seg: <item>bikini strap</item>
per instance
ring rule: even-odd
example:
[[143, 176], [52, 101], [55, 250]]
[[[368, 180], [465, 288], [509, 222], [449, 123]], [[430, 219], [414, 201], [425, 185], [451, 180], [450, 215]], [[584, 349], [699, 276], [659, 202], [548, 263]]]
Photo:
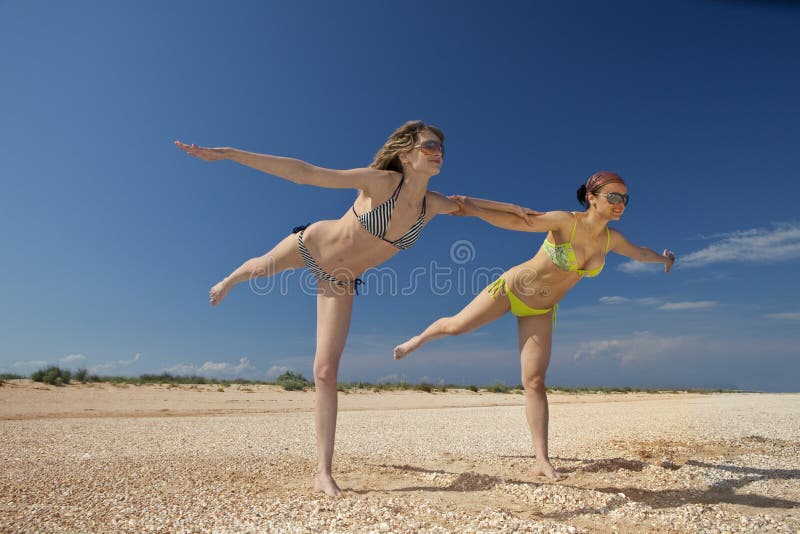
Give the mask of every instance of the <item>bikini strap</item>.
[[606, 255], [607, 254], [609, 249], [610, 243], [610, 231], [608, 227], [609, 226], [606, 226], [607, 234], [607, 243], [605, 251]]
[[399, 195], [399, 193], [404, 183], [404, 175], [401, 175], [401, 179], [391, 198], [395, 201]]
[[574, 211], [573, 214], [573, 215], [575, 219], [569, 242], [572, 243], [577, 225], [578, 217], [577, 219], [577, 215]]

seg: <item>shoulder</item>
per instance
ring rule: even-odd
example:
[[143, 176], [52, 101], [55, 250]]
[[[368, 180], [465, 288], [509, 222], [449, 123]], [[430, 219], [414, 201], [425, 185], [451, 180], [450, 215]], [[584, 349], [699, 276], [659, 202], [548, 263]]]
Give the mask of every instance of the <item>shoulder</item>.
[[391, 170], [376, 169], [371, 167], [352, 169], [344, 172], [352, 173], [359, 176], [361, 187], [358, 188], [369, 195], [374, 194], [381, 196], [385, 190], [396, 188], [402, 179], [402, 174]]
[[436, 191], [429, 191], [426, 192], [425, 199], [429, 210], [433, 213], [441, 214], [450, 213], [458, 210], [458, 204], [444, 195]]

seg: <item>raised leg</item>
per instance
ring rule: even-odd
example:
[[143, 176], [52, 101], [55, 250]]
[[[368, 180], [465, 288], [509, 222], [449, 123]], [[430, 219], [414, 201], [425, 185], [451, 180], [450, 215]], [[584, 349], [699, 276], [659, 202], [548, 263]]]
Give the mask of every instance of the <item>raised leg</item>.
[[246, 261], [228, 276], [211, 288], [209, 296], [211, 305], [214, 306], [220, 303], [234, 285], [258, 277], [265, 277], [274, 275], [288, 269], [303, 267], [303, 259], [298, 250], [296, 234], [290, 234], [263, 256], [252, 258]]
[[314, 363], [315, 399], [315, 422], [318, 468], [318, 475], [313, 489], [334, 497], [340, 496], [341, 491], [332, 476], [332, 463], [338, 406], [337, 389], [338, 368], [349, 330], [352, 311], [353, 295], [351, 291], [343, 291], [341, 287], [333, 287], [330, 282], [320, 281], [318, 285], [319, 291], [317, 298], [317, 330], [316, 351]]
[[535, 457], [534, 474], [544, 476], [556, 481], [560, 478], [557, 472], [550, 463], [548, 449], [548, 434], [549, 410], [545, 382], [545, 375], [550, 362], [552, 341], [552, 313], [543, 315], [518, 318], [518, 330], [521, 361], [521, 376], [524, 389], [527, 422], [531, 433]]
[[395, 348], [393, 354], [395, 359], [401, 359], [411, 352], [419, 348], [423, 344], [447, 335], [459, 335], [473, 330], [497, 319], [506, 313], [511, 308], [508, 299], [505, 295], [490, 296], [484, 289], [469, 304], [453, 317], [446, 317], [436, 320], [421, 333]]

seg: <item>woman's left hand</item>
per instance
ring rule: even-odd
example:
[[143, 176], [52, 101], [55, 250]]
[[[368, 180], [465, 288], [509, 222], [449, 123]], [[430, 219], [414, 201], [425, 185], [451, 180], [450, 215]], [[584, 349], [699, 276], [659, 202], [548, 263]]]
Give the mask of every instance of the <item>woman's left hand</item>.
[[465, 196], [461, 195], [451, 195], [446, 197], [457, 204], [459, 209], [450, 213], [450, 215], [460, 216], [464, 216], [468, 215], [467, 211], [468, 211], [467, 207], [469, 202], [469, 198]]
[[669, 272], [675, 261], [675, 254], [671, 251], [669, 249], [665, 249], [662, 254], [665, 258], [664, 265], [665, 263], [665, 273]]

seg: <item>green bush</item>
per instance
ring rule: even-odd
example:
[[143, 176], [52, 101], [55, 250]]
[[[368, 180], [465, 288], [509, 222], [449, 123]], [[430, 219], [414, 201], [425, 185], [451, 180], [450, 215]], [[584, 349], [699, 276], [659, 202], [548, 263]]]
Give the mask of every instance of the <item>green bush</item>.
[[508, 393], [512, 390], [509, 387], [503, 384], [498, 383], [487, 387], [487, 391], [494, 393]]
[[300, 373], [286, 372], [279, 376], [276, 380], [276, 384], [288, 391], [303, 390], [313, 384], [309, 381]]
[[44, 369], [41, 369], [32, 373], [31, 378], [32, 380], [58, 386], [69, 383], [73, 374], [68, 370], [63, 370], [57, 366], [51, 366]]
[[88, 370], [84, 368], [82, 368], [77, 370], [74, 376], [75, 380], [76, 380], [82, 383], [86, 383], [88, 380]]
[[423, 391], [428, 393], [432, 393], [434, 388], [431, 384], [423, 382], [424, 383], [417, 384], [413, 386], [413, 389], [417, 391]]

